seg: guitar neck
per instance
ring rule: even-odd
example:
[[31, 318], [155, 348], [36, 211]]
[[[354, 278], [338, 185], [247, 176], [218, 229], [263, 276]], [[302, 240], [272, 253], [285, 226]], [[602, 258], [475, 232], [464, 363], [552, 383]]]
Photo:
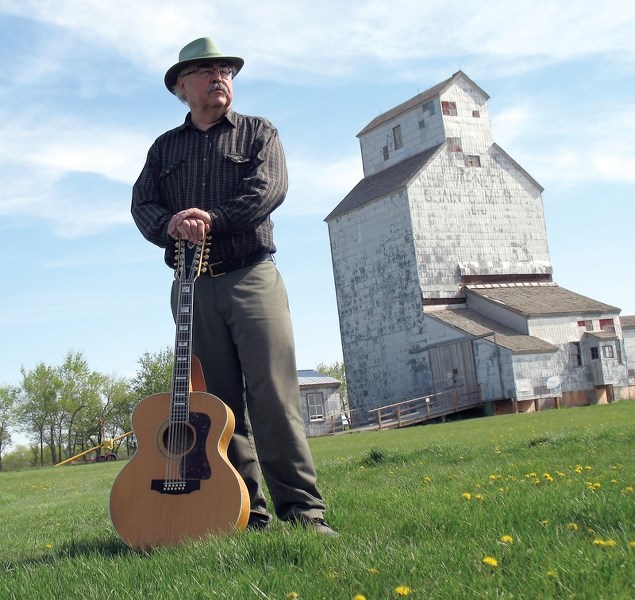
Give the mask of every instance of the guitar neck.
[[170, 422], [187, 422], [189, 418], [190, 392], [190, 384], [192, 361], [192, 333], [194, 282], [188, 282], [179, 284], [179, 291], [176, 324], [176, 332], [174, 354], [174, 363], [170, 412]]

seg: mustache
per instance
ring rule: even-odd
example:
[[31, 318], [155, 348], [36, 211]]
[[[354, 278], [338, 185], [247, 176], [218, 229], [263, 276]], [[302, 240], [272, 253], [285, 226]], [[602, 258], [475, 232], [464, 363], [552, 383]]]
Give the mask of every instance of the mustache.
[[225, 94], [229, 94], [229, 89], [225, 85], [220, 82], [214, 82], [209, 85], [208, 89], [208, 93], [219, 90], [225, 93]]

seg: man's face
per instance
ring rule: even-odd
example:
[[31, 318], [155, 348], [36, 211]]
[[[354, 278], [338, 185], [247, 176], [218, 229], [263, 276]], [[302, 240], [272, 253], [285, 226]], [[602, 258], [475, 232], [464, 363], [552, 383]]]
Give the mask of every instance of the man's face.
[[178, 78], [178, 85], [188, 104], [193, 111], [212, 108], [217, 109], [227, 109], [231, 104], [233, 96], [233, 87], [232, 80], [234, 73], [233, 69], [227, 63], [205, 61], [188, 67]]

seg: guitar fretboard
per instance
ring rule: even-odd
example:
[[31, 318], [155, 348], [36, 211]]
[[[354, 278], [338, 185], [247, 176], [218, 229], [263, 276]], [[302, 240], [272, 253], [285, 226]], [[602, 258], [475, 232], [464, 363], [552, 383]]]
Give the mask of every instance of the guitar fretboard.
[[174, 371], [172, 383], [172, 397], [170, 411], [170, 422], [187, 422], [189, 418], [191, 358], [193, 304], [193, 283], [181, 284], [178, 301], [176, 324], [176, 335], [174, 355]]

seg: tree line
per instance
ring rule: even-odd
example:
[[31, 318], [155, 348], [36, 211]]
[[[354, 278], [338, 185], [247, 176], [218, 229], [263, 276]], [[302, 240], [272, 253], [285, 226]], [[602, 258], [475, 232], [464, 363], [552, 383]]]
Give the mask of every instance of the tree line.
[[[115, 375], [107, 375], [91, 369], [82, 352], [68, 351], [61, 365], [53, 366], [41, 362], [31, 369], [21, 369], [21, 382], [18, 386], [0, 385], [0, 471], [3, 466], [2, 458], [12, 440], [12, 431], [19, 431], [29, 439], [33, 464], [42, 466], [46, 463], [55, 464], [130, 431], [132, 410], [141, 399], [154, 393], [170, 391], [173, 365], [172, 349], [167, 348], [156, 353], [145, 353], [138, 361], [139, 367], [134, 377], [126, 378]], [[117, 448], [124, 442], [129, 448], [130, 439], [119, 441]]]
[[[139, 401], [151, 394], [170, 391], [173, 368], [173, 350], [169, 347], [155, 353], [144, 353], [138, 362], [138, 370], [132, 378], [104, 374], [90, 369], [83, 352], [69, 351], [60, 365], [53, 366], [40, 362], [32, 370], [21, 368], [21, 382], [18, 386], [0, 385], [0, 472], [3, 468], [3, 457], [12, 440], [12, 431], [18, 431], [29, 438], [32, 465], [56, 464], [94, 447], [98, 457], [104, 440], [112, 440], [130, 431], [132, 411]], [[346, 382], [343, 363], [337, 362], [332, 365], [320, 363], [315, 370], [343, 381], [339, 393], [346, 408]], [[124, 444], [128, 454], [132, 452], [130, 436], [115, 443], [115, 453]]]

